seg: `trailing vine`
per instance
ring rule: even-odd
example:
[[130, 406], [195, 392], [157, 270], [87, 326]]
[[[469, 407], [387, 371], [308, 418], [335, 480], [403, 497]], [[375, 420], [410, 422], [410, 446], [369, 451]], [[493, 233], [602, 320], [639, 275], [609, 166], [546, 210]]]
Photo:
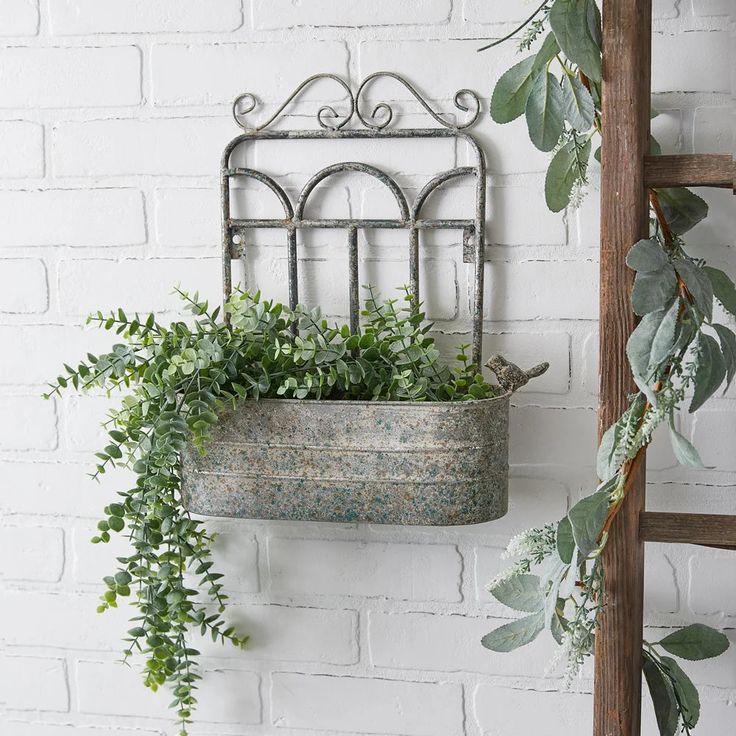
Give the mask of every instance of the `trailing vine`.
[[176, 289], [194, 319], [163, 325], [153, 316], [126, 315], [124, 311], [92, 315], [88, 322], [118, 335], [123, 341], [101, 356], [91, 355], [52, 382], [47, 398], [66, 390], [124, 392], [120, 405], [105, 423], [110, 443], [97, 453], [95, 479], [113, 467], [132, 468], [136, 478], [134, 485], [105, 507], [93, 544], [108, 543], [112, 535], [126, 533], [131, 547], [129, 554], [117, 558], [118, 568], [103, 580], [106, 587], [97, 610], [102, 613], [117, 606], [120, 599], [129, 599], [135, 611], [124, 644], [124, 660], [139, 655], [143, 660], [143, 684], [155, 691], [164, 684], [170, 687], [181, 733], [185, 735], [195, 709], [197, 684], [201, 677], [197, 651], [190, 642], [196, 633], [222, 643], [244, 648], [249, 638], [227, 624], [224, 616], [228, 598], [223, 590], [222, 575], [213, 568], [211, 536], [201, 521], [191, 517], [181, 499], [180, 455], [187, 442], [206, 453], [208, 438], [221, 410], [245, 399], [278, 398], [398, 401], [455, 401], [488, 398], [499, 394], [498, 388], [486, 382], [461, 345], [453, 367], [442, 362], [424, 314], [411, 307], [408, 291], [403, 305], [396, 299], [382, 300], [369, 288], [360, 330], [352, 335], [347, 325], [330, 325], [318, 310], [299, 305], [293, 310], [245, 291], [236, 291], [224, 306], [210, 310], [206, 300]]
[[[685, 188], [651, 190], [651, 236], [633, 245], [625, 262], [636, 274], [630, 302], [640, 321], [628, 340], [626, 352], [638, 391], [629, 397], [627, 410], [603, 435], [596, 462], [600, 482], [595, 492], [575, 504], [561, 521], [524, 532], [511, 540], [506, 555], [517, 558], [513, 565], [488, 586], [493, 596], [508, 607], [528, 614], [485, 635], [483, 645], [494, 651], [507, 652], [531, 642], [546, 628], [561, 646], [570, 676], [592, 652], [598, 617], [605, 605], [602, 559], [612, 521], [624, 501], [632, 479], [656, 428], [667, 425], [674, 453], [680, 464], [703, 467], [696, 448], [676, 429], [676, 417], [690, 394], [689, 412], [696, 412], [724, 383], [726, 390], [736, 374], [736, 336], [730, 328], [714, 320], [714, 303], [736, 318], [736, 286], [726, 274], [687, 254], [682, 236], [708, 215], [707, 203]], [[523, 31], [518, 51], [536, 50], [506, 72], [496, 84], [489, 107], [494, 121], [504, 124], [525, 115], [531, 141], [539, 150], [554, 152], [544, 180], [547, 207], [556, 213], [579, 203], [586, 187], [593, 140], [601, 131], [601, 16], [595, 0], [547, 0], [511, 35], [480, 50], [492, 47]], [[721, 655], [730, 645], [724, 634], [698, 623], [677, 630], [657, 643], [643, 642], [643, 674], [651, 692], [660, 735], [690, 734], [699, 721], [700, 703], [697, 690], [678, 662], [662, 652], [687, 660], [700, 660]], [[652, 154], [660, 153], [659, 144], [652, 138]]]

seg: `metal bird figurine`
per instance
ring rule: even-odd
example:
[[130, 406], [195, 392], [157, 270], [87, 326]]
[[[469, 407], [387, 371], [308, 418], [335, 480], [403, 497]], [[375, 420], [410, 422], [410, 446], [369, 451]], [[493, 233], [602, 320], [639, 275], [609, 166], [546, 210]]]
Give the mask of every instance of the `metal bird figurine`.
[[510, 362], [500, 355], [495, 354], [490, 356], [489, 360], [485, 364], [496, 376], [499, 385], [505, 392], [512, 393], [516, 391], [527, 383], [533, 378], [537, 377], [545, 373], [549, 367], [549, 362], [543, 362], [525, 371], [518, 366]]

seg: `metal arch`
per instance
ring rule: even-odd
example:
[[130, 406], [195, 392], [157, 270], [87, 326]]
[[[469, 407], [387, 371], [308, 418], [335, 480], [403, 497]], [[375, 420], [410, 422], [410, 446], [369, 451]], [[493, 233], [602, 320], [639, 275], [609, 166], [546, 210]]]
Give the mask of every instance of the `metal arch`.
[[342, 162], [326, 167], [313, 176], [304, 186], [298, 198], [295, 213], [297, 221], [302, 219], [307, 199], [318, 184], [330, 176], [337, 173], [350, 172], [364, 173], [375, 178], [386, 186], [394, 196], [401, 212], [401, 219], [410, 220], [410, 214], [407, 201], [399, 186], [393, 178], [377, 167], [359, 162]]
[[[463, 234], [463, 261], [473, 264], [472, 347], [473, 362], [480, 364], [482, 354], [486, 196], [486, 166], [483, 152], [474, 137], [466, 131], [478, 120], [480, 105], [477, 94], [469, 90], [460, 90], [454, 97], [456, 108], [473, 114], [465, 123], [453, 125], [432, 109], [415, 88], [399, 75], [391, 72], [378, 72], [367, 77], [354, 95], [345, 81], [333, 74], [313, 75], [300, 84], [272, 116], [257, 127], [248, 128], [243, 117], [255, 109], [258, 100], [250, 93], [239, 95], [233, 107], [233, 113], [243, 132], [228, 143], [221, 157], [221, 185], [223, 268], [223, 293], [227, 300], [232, 290], [231, 259], [244, 256], [247, 251], [242, 235], [252, 228], [281, 229], [285, 233], [287, 249], [289, 302], [293, 308], [298, 301], [297, 233], [301, 230], [315, 228], [345, 229], [348, 234], [350, 327], [354, 332], [360, 328], [358, 231], [362, 229], [402, 229], [409, 232], [409, 278], [413, 307], [419, 306], [419, 232], [425, 230], [459, 230]], [[293, 208], [288, 195], [275, 179], [256, 169], [231, 167], [230, 158], [237, 147], [252, 141], [310, 140], [342, 141], [349, 140], [382, 140], [450, 139], [463, 142], [470, 150], [474, 160], [473, 165], [456, 167], [433, 177], [421, 190], [410, 208], [404, 191], [393, 178], [377, 167], [362, 162], [345, 161], [326, 167], [310, 178], [304, 186]], [[365, 173], [376, 178], [389, 188], [397, 202], [401, 214], [395, 219], [327, 218], [309, 219], [304, 216], [307, 199], [316, 186], [333, 174], [341, 172]], [[373, 108], [370, 121], [359, 109], [359, 101], [368, 85], [378, 77], [389, 77], [402, 83], [439, 127], [401, 129], [390, 125], [395, 118], [391, 106], [381, 102]], [[317, 113], [318, 129], [268, 129], [301, 92], [319, 79], [335, 80], [348, 95], [350, 108], [342, 120], [332, 105], [323, 105]], [[274, 191], [284, 207], [285, 218], [236, 219], [230, 216], [230, 180], [241, 176], [256, 179]], [[433, 191], [448, 181], [471, 174], [475, 176], [475, 210], [472, 216], [460, 219], [420, 218], [421, 208]], [[233, 243], [234, 234], [241, 234], [241, 243]], [[383, 114], [384, 120], [374, 121]]]

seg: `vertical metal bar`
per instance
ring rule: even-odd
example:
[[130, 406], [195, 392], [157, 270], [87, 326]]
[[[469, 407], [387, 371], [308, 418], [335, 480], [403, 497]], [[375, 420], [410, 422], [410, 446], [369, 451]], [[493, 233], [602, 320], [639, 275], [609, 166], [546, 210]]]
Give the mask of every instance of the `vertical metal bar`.
[[[649, 148], [649, 123], [651, 80], [651, 30], [652, 0], [617, 0], [603, 3], [603, 126], [601, 195], [599, 436], [623, 411], [633, 384], [625, 352], [626, 340], [636, 324], [629, 301], [632, 276], [625, 263], [626, 253], [634, 243], [648, 235], [648, 206], [644, 172], [644, 160]], [[644, 546], [639, 537], [639, 517], [645, 506], [645, 463], [642, 457], [630, 474], [627, 497], [612, 526], [603, 560], [606, 597], [595, 642], [594, 736], [639, 736], [641, 721], [641, 648], [643, 633]]]
[[485, 239], [486, 185], [486, 168], [484, 156], [482, 150], [478, 149], [478, 162], [476, 198], [476, 217], [474, 251], [474, 284], [473, 307], [473, 334], [472, 355], [473, 361], [477, 366], [481, 366], [482, 354], [483, 330], [484, 280], [484, 273], [485, 263], [484, 259]]
[[[229, 177], [224, 171], [225, 162], [221, 170], [220, 192], [221, 198], [221, 231], [222, 265], [223, 305], [229, 298], [232, 291], [232, 271], [230, 247], [231, 245], [231, 234], [229, 225], [230, 215], [230, 202]], [[229, 314], [225, 312], [224, 317], [226, 322], [229, 322]]]
[[[297, 247], [297, 234], [295, 228], [290, 228], [287, 232], [287, 245], [288, 279], [289, 305], [292, 310], [295, 309], [299, 299], [298, 292], [298, 270]], [[292, 333], [296, 334], [298, 331], [298, 326], [295, 322], [291, 327]]]
[[350, 227], [348, 230], [349, 262], [349, 292], [350, 326], [351, 333], [356, 334], [359, 328], [360, 300], [359, 293], [358, 241], [357, 227]]
[[412, 227], [409, 236], [409, 269], [411, 301], [411, 308], [413, 312], [419, 312], [420, 297], [419, 274], [419, 232], [416, 227]]

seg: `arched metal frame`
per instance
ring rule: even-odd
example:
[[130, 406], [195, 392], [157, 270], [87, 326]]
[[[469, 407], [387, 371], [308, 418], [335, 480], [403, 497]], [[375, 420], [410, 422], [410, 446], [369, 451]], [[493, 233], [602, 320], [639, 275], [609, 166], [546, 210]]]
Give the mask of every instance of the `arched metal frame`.
[[[468, 89], [458, 91], [454, 98], [456, 108], [471, 115], [466, 122], [453, 124], [434, 111], [416, 89], [400, 76], [391, 72], [378, 72], [367, 77], [353, 94], [348, 84], [338, 76], [330, 74], [315, 75], [302, 82], [272, 116], [259, 126], [249, 127], [244, 118], [259, 104], [252, 93], [241, 94], [233, 103], [233, 116], [244, 132], [227, 144], [221, 159], [222, 241], [224, 298], [228, 299], [232, 289], [231, 261], [246, 256], [248, 231], [258, 228], [283, 229], [286, 236], [289, 302], [292, 308], [298, 303], [298, 267], [297, 236], [298, 230], [323, 228], [347, 230], [349, 263], [348, 287], [351, 331], [358, 331], [360, 310], [358, 234], [359, 229], [403, 229], [409, 232], [409, 283], [413, 305], [417, 307], [420, 297], [419, 272], [420, 230], [462, 230], [464, 262], [474, 264], [473, 324], [472, 353], [474, 362], [480, 363], [482, 347], [486, 198], [485, 194], [486, 168], [484, 155], [476, 140], [465, 130], [473, 125], [479, 117], [480, 105], [477, 95]], [[253, 141], [377, 139], [428, 139], [454, 139], [466, 143], [475, 163], [439, 173], [424, 186], [410, 206], [402, 189], [392, 177], [377, 167], [360, 162], [346, 161], [329, 166], [316, 173], [304, 186], [294, 205], [282, 186], [269, 175], [254, 169], [231, 166], [231, 158], [236, 149]], [[376, 178], [390, 190], [398, 205], [400, 215], [395, 219], [363, 219], [359, 218], [311, 219], [304, 214], [309, 196], [320, 183], [341, 172], [360, 172]], [[320, 130], [267, 130], [304, 89], [319, 80], [333, 80], [348, 97], [348, 112], [343, 117], [330, 105], [321, 106], [317, 115]], [[401, 129], [390, 127], [394, 117], [392, 107], [384, 102], [377, 104], [369, 115], [361, 111], [361, 100], [367, 87], [380, 76], [400, 82], [440, 127]], [[447, 182], [460, 177], [475, 177], [475, 213], [466, 219], [434, 219], [421, 217], [422, 207], [433, 192]], [[257, 180], [274, 192], [284, 209], [284, 218], [232, 218], [231, 213], [231, 184], [240, 178]], [[350, 128], [346, 127], [355, 114], [362, 127]]]

